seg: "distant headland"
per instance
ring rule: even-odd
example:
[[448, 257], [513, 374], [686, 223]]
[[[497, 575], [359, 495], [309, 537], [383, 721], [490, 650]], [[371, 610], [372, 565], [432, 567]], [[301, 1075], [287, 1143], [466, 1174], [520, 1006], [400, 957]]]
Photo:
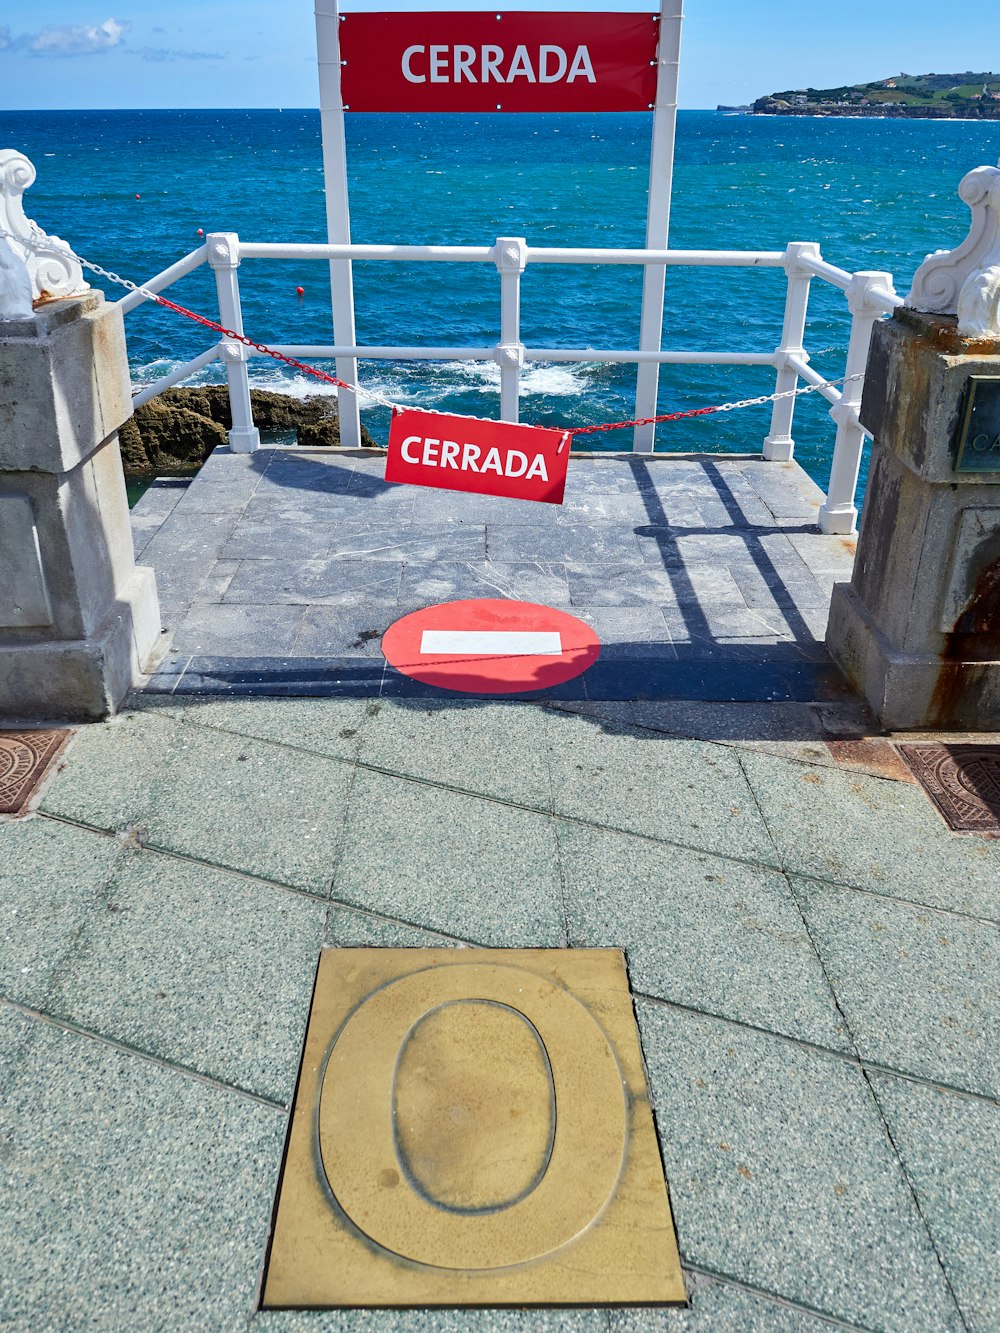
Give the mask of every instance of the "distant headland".
[[914, 75], [904, 73], [875, 82], [825, 89], [805, 88], [776, 92], [758, 99], [746, 110], [759, 115], [785, 115], [1000, 120], [1000, 74], [967, 71], [963, 73]]

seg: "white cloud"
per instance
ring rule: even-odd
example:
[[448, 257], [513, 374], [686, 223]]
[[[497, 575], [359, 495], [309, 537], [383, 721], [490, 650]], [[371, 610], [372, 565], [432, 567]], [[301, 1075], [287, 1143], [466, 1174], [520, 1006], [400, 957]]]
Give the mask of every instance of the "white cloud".
[[224, 59], [221, 53], [195, 50], [144, 47], [136, 49], [130, 49], [132, 53], [144, 60], [152, 62], [162, 62], [178, 60], [220, 60]]
[[38, 33], [22, 40], [24, 47], [35, 56], [64, 57], [99, 53], [119, 46], [132, 26], [130, 22], [110, 17], [100, 24], [72, 24], [45, 27]]

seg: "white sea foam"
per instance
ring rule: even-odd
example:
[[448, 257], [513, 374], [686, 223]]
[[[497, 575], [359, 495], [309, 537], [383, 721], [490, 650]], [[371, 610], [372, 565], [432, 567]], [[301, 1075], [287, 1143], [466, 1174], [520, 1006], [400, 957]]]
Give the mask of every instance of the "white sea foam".
[[[367, 362], [360, 367], [360, 388], [376, 397], [412, 407], [446, 408], [471, 394], [494, 398], [499, 394], [501, 378], [499, 366], [492, 362], [454, 362], [436, 363]], [[574, 400], [586, 396], [608, 368], [601, 363], [540, 363], [527, 365], [521, 373], [520, 388], [522, 398]], [[253, 361], [249, 370], [250, 385], [255, 389], [282, 393], [298, 399], [336, 394], [336, 387], [298, 371], [262, 361]], [[167, 376], [184, 363], [178, 359], [160, 358], [132, 370], [134, 386], [144, 388]], [[224, 382], [224, 373], [218, 363], [212, 363], [183, 382], [190, 387]], [[336, 373], [332, 363], [317, 362], [315, 367], [329, 374]]]

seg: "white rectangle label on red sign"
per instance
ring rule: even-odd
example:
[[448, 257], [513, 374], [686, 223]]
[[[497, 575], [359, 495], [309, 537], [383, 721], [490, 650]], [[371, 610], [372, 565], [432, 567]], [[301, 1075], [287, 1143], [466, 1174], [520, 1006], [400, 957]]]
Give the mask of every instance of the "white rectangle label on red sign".
[[564, 431], [413, 410], [395, 411], [391, 427], [385, 477], [387, 481], [558, 504], [563, 501], [570, 450], [570, 435]]
[[425, 13], [351, 13], [343, 15], [340, 27], [343, 102], [347, 110], [370, 112], [613, 112], [650, 110], [656, 98], [659, 17], [648, 13], [526, 12], [439, 12]]
[[423, 656], [452, 656], [457, 653], [503, 656], [559, 656], [562, 652], [562, 640], [559, 632], [456, 630], [425, 630], [422, 635], [420, 651]]

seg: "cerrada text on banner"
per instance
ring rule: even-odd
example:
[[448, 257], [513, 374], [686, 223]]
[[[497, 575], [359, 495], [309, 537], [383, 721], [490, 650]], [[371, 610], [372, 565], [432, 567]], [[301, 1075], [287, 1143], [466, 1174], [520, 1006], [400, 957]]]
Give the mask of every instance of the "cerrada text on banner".
[[414, 410], [397, 411], [392, 420], [385, 477], [387, 481], [560, 504], [563, 500], [570, 449], [570, 436], [563, 431]]
[[659, 24], [653, 14], [557, 12], [443, 12], [433, 13], [348, 13], [340, 23], [341, 85], [344, 110], [391, 112], [548, 112], [642, 111], [650, 109], [656, 97]]

